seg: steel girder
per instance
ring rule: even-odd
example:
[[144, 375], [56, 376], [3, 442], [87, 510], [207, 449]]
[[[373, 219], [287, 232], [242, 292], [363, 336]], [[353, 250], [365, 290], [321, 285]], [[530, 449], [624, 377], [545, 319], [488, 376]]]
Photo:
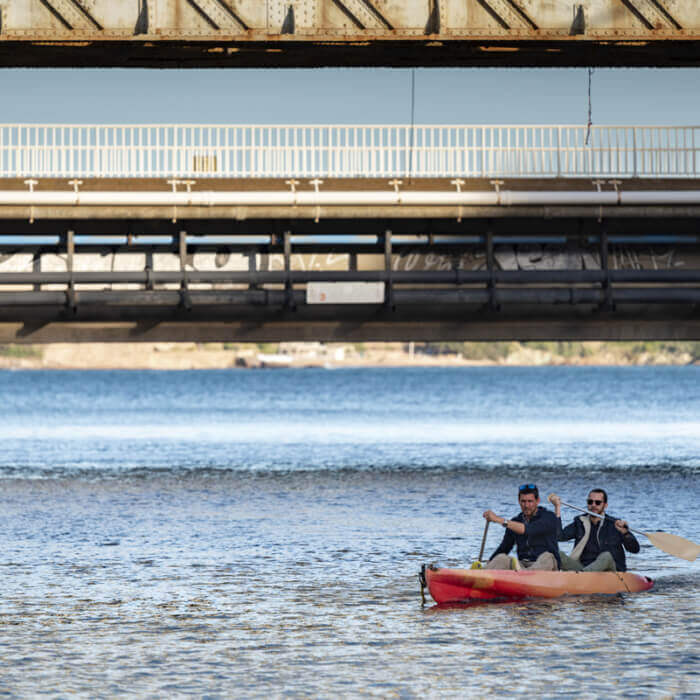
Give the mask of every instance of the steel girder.
[[700, 4], [691, 0], [407, 0], [0, 0], [0, 66], [235, 66], [414, 65], [700, 65]]

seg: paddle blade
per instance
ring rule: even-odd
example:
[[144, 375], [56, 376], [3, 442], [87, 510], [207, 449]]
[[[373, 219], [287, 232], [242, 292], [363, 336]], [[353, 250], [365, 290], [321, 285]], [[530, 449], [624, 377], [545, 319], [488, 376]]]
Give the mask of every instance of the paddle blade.
[[651, 532], [644, 533], [654, 546], [671, 555], [691, 561], [694, 561], [700, 554], [700, 545], [679, 536], [670, 533], [662, 532]]

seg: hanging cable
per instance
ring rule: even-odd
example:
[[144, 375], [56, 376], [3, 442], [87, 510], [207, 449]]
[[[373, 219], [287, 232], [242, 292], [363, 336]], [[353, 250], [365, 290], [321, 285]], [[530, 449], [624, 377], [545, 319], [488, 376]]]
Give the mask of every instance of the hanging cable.
[[411, 182], [413, 163], [413, 155], [415, 139], [415, 83], [416, 73], [415, 68], [411, 68], [411, 73], [410, 92], [411, 90], [410, 107], [410, 122], [409, 145], [408, 179], [409, 184]]
[[591, 134], [591, 129], [593, 124], [592, 117], [592, 78], [594, 71], [594, 67], [588, 67], [588, 113], [587, 128], [585, 144], [587, 146], [589, 145]]

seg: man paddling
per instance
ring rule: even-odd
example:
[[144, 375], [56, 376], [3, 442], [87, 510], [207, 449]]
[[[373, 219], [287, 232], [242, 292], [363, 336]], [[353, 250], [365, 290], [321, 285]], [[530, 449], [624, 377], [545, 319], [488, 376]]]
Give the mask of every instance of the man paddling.
[[561, 501], [556, 494], [551, 494], [549, 500], [555, 507], [555, 514], [559, 521], [560, 528], [558, 537], [560, 541], [576, 540], [571, 555], [560, 554], [562, 570], [571, 571], [627, 571], [625, 550], [636, 554], [640, 549], [639, 543], [630, 530], [626, 521], [604, 515], [608, 505], [608, 497], [605, 490], [597, 488], [589, 492], [587, 500], [588, 511], [601, 517], [586, 514], [577, 516], [566, 528], [561, 528]]
[[485, 511], [483, 515], [486, 520], [500, 524], [506, 529], [503, 540], [486, 565], [486, 569], [512, 569], [509, 553], [515, 543], [519, 565], [530, 569], [554, 571], [558, 570], [560, 565], [557, 535], [561, 525], [555, 514], [539, 505], [539, 492], [536, 484], [524, 484], [519, 487], [518, 496], [521, 512], [512, 519], [506, 519], [489, 510]]

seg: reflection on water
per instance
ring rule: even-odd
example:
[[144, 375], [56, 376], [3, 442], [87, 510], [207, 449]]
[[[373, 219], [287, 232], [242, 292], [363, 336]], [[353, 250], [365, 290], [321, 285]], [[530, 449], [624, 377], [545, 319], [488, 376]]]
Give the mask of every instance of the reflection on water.
[[[345, 372], [1, 373], [0, 542], [0, 691], [19, 696], [51, 695], [342, 696], [491, 696], [534, 693], [547, 696], [676, 696], [697, 691], [700, 565], [668, 557], [641, 538], [642, 551], [627, 561], [657, 582], [653, 591], [636, 595], [598, 596], [509, 603], [421, 607], [417, 574], [423, 562], [465, 567], [479, 552], [485, 507], [515, 515], [516, 484], [531, 480], [580, 504], [593, 482], [611, 492], [611, 509], [642, 529], [664, 529], [700, 541], [697, 513], [700, 458], [698, 368], [637, 370], [365, 370]], [[496, 548], [500, 533], [489, 531], [488, 550]]]

